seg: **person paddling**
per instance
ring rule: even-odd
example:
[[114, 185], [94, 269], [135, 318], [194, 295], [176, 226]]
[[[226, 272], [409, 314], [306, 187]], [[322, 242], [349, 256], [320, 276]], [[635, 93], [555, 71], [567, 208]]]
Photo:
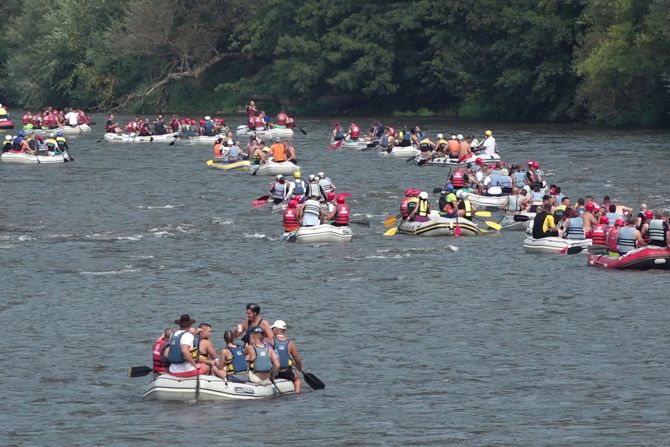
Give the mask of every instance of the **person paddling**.
[[286, 335], [287, 326], [284, 320], [276, 320], [271, 327], [274, 333], [273, 345], [279, 361], [279, 371], [275, 377], [292, 381], [295, 389], [295, 393], [300, 393], [301, 389], [301, 377], [293, 372], [293, 364], [300, 370], [302, 369], [302, 363], [295, 341], [290, 339]]

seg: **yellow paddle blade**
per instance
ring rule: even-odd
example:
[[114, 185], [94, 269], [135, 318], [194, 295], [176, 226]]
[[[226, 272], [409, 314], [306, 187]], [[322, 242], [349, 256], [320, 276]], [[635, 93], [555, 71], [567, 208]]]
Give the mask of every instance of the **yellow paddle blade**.
[[495, 222], [489, 221], [485, 221], [485, 224], [491, 228], [492, 228], [499, 231], [502, 227], [501, 225]]
[[209, 161], [208, 159], [206, 163], [208, 166], [212, 166], [214, 163], [214, 161], [210, 159]]
[[393, 226], [396, 224], [397, 220], [396, 216], [388, 216], [384, 221], [384, 226], [388, 228]]
[[395, 235], [397, 233], [398, 229], [397, 227], [392, 227], [394, 228], [391, 228], [384, 233], [383, 236], [387, 237], [391, 237]]
[[485, 234], [489, 233], [489, 231], [485, 229], [481, 228], [479, 228], [479, 232], [483, 234]]
[[489, 211], [477, 211], [473, 214], [478, 217], [491, 217], [491, 212]]

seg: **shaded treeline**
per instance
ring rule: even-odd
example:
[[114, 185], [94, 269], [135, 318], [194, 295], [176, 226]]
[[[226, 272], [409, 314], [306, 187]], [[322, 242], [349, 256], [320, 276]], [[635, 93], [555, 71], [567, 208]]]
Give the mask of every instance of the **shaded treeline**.
[[531, 121], [581, 121], [623, 125], [670, 125], [670, 0], [433, 0], [365, 2], [350, 0], [190, 0], [5, 0], [0, 6], [5, 30], [0, 36], [0, 96], [14, 106], [78, 105], [100, 110], [233, 110], [251, 97], [264, 101], [270, 110], [285, 106], [295, 112], [319, 114], [352, 113], [432, 112], [460, 117]]

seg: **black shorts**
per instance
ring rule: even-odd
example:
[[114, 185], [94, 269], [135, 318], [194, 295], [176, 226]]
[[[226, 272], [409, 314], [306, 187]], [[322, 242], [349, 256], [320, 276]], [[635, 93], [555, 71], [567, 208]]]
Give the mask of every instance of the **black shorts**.
[[295, 376], [292, 368], [288, 368], [287, 370], [281, 371], [278, 372], [276, 378], [284, 379], [288, 380], [293, 381], [295, 380]]

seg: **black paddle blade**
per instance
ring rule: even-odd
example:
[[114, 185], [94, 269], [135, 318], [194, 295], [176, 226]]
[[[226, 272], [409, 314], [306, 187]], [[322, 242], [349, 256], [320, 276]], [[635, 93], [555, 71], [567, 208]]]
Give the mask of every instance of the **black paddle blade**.
[[312, 389], [317, 390], [324, 389], [326, 386], [320, 379], [313, 374], [308, 372], [303, 372], [303, 376], [306, 382]]
[[521, 215], [517, 214], [513, 216], [513, 220], [516, 222], [526, 222], [530, 220], [530, 217], [526, 215]]
[[566, 252], [569, 255], [577, 254], [582, 252], [584, 249], [584, 247], [578, 246], [572, 246], [574, 247], [569, 247]]
[[135, 367], [130, 367], [128, 370], [128, 376], [132, 378], [145, 376], [153, 372], [153, 369], [149, 367], [143, 366], [139, 366]]
[[444, 192], [442, 188], [437, 187], [433, 189], [433, 193], [440, 193]]
[[300, 127], [297, 128], [305, 135], [307, 135], [307, 132], [303, 129]]

